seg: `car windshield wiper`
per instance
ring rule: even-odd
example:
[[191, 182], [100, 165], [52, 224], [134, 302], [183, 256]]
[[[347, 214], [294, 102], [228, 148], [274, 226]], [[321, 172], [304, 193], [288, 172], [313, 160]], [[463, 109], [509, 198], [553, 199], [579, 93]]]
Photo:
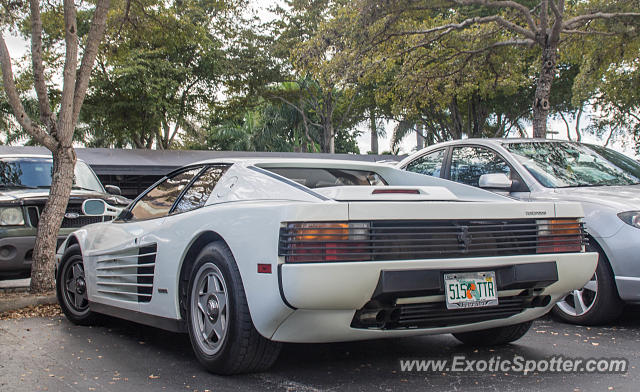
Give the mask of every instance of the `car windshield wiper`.
[[37, 187], [25, 185], [24, 184], [8, 183], [0, 183], [0, 188], [11, 188], [30, 189], [37, 189]]
[[554, 188], [581, 188], [596, 187], [615, 186], [623, 186], [638, 185], [638, 183], [625, 184], [621, 184], [617, 183], [615, 184], [601, 183], [598, 183], [594, 184], [576, 184], [564, 186], [559, 186]]
[[79, 186], [74, 185], [72, 188], [74, 189], [85, 190], [87, 191], [98, 192], [94, 189], [92, 189]]

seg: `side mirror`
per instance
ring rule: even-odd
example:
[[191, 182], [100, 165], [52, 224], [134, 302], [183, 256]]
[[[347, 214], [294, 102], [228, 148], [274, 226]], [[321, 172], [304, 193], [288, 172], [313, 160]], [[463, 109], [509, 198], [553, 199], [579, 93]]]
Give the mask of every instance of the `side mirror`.
[[88, 199], [83, 202], [82, 207], [82, 211], [84, 215], [91, 216], [104, 216], [102, 215], [111, 216], [115, 216], [119, 215], [123, 208], [114, 207], [108, 204], [104, 200], [98, 199]]
[[105, 185], [104, 187], [107, 192], [108, 193], [114, 195], [120, 195], [122, 194], [121, 190], [118, 186], [112, 185]]
[[512, 189], [513, 181], [509, 179], [507, 175], [503, 173], [493, 173], [489, 174], [484, 174], [480, 176], [479, 181], [479, 187], [485, 189], [491, 189], [496, 190], [509, 191]]

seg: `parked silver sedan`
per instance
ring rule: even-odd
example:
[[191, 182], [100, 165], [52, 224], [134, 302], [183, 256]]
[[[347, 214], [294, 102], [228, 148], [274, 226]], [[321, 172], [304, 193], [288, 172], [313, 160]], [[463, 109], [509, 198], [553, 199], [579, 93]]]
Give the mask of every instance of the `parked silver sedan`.
[[588, 247], [600, 253], [600, 260], [595, 274], [582, 290], [572, 291], [552, 311], [560, 318], [571, 323], [595, 325], [612, 321], [620, 315], [624, 303], [640, 303], [640, 163], [622, 154], [603, 147], [575, 142], [540, 139], [467, 139], [437, 144], [416, 152], [399, 163], [397, 167], [410, 171], [438, 177], [490, 190], [522, 200], [533, 201], [577, 201], [583, 204], [590, 243]]

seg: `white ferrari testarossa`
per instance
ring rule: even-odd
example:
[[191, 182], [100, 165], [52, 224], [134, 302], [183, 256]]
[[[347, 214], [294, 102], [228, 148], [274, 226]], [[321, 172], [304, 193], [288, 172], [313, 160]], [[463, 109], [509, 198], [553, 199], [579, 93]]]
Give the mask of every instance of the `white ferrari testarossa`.
[[118, 214], [113, 221], [86, 226], [70, 235], [58, 250], [57, 295], [65, 315], [76, 324], [91, 324], [98, 312], [170, 330], [188, 332], [196, 357], [210, 371], [221, 374], [266, 370], [275, 360], [283, 342], [328, 342], [449, 333], [465, 343], [492, 345], [515, 341], [526, 333], [532, 320], [544, 314], [570, 291], [582, 288], [594, 273], [598, 254], [584, 252], [585, 237], [579, 204], [545, 202], [523, 203], [465, 185], [395, 169], [387, 165], [359, 162], [298, 159], [229, 159], [197, 163], [172, 172], [142, 194], [123, 211], [116, 211], [101, 200], [87, 200], [82, 208], [86, 214]]

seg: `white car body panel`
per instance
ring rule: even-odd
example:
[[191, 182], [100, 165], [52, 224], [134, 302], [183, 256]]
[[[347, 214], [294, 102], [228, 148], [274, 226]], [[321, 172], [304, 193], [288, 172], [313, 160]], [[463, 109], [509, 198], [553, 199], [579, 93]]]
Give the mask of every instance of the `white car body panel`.
[[[283, 222], [307, 222], [391, 219], [523, 219], [583, 216], [580, 204], [560, 203], [522, 203], [488, 192], [430, 177], [404, 172], [388, 166], [368, 163], [314, 160], [211, 160], [208, 164], [233, 163], [214, 189], [204, 207], [184, 213], [143, 221], [111, 222], [87, 226], [73, 233], [59, 249], [59, 259], [70, 241], [77, 242], [82, 250], [90, 304], [106, 306], [182, 323], [179, 297], [180, 271], [191, 246], [202, 233], [214, 233], [223, 239], [231, 250], [243, 281], [251, 317], [258, 332], [265, 337], [280, 341], [301, 342], [325, 342], [472, 330], [527, 321], [545, 313], [555, 301], [571, 290], [582, 287], [596, 269], [596, 253], [578, 253], [513, 256], [327, 263], [288, 264], [278, 254], [279, 230]], [[487, 270], [503, 265], [527, 264], [553, 261], [557, 264], [558, 281], [544, 289], [544, 293], [553, 299], [549, 306], [527, 310], [510, 318], [443, 328], [378, 331], [349, 327], [354, 312], [370, 299], [381, 272], [385, 270], [472, 268]], [[292, 167], [326, 167], [374, 170], [396, 188], [419, 189], [427, 199], [435, 195], [440, 201], [408, 198], [400, 202], [398, 195], [371, 195], [373, 187], [328, 188], [312, 190], [263, 169], [270, 167]], [[138, 302], [106, 290], [103, 266], [126, 265], [141, 247], [157, 244], [151, 300]], [[257, 273], [257, 264], [271, 264], [274, 273]], [[359, 200], [347, 202], [336, 201], [331, 198]], [[139, 284], [133, 279], [130, 286], [136, 288]]]

